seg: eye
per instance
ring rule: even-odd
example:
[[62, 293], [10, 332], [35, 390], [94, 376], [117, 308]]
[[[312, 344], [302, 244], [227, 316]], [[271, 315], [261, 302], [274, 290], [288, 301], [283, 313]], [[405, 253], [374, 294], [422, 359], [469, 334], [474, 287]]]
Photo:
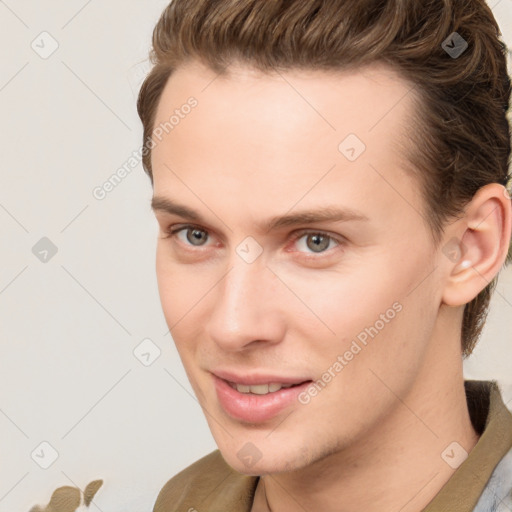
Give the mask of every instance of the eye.
[[164, 238], [171, 238], [175, 237], [177, 238], [186, 245], [190, 245], [198, 247], [204, 246], [208, 240], [209, 236], [206, 230], [193, 226], [184, 226], [168, 230], [168, 236]]
[[296, 236], [296, 245], [301, 252], [311, 252], [316, 254], [325, 252], [328, 250], [341, 244], [331, 236], [325, 233], [319, 232], [305, 232]]
[[[328, 253], [332, 249], [338, 246], [342, 245], [342, 241], [337, 239], [333, 236], [323, 232], [311, 231], [302, 231], [292, 236], [292, 242], [297, 252], [303, 253], [307, 256], [318, 254]], [[176, 238], [186, 247], [192, 248], [206, 247], [211, 238], [207, 230], [197, 226], [191, 225], [182, 225], [180, 226], [170, 226], [166, 231], [166, 235], [162, 238], [171, 239]]]

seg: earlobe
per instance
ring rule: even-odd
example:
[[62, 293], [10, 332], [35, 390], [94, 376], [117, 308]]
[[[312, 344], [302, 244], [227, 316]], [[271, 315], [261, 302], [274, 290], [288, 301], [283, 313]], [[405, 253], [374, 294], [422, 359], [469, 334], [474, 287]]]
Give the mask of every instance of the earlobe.
[[[457, 223], [458, 231], [443, 248], [442, 263], [447, 272], [446, 284], [443, 295], [443, 303], [452, 306], [458, 306], [466, 304], [472, 300], [491, 282], [501, 269], [506, 259], [509, 247], [511, 234], [512, 210], [511, 202], [503, 193], [504, 186], [496, 183], [492, 183], [480, 189], [465, 209], [465, 215]], [[458, 254], [457, 259], [451, 258], [445, 258], [446, 254]], [[452, 249], [446, 250], [447, 245], [451, 244]]]

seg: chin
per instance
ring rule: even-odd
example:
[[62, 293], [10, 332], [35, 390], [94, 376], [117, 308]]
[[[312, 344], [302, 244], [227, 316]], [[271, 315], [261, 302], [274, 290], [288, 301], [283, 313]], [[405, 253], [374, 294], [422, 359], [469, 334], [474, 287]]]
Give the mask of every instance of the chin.
[[248, 476], [262, 476], [276, 474], [291, 471], [295, 468], [286, 462], [272, 461], [267, 461], [265, 462], [262, 460], [256, 463], [251, 467], [249, 467], [239, 461], [235, 453], [233, 458], [232, 453], [229, 456], [222, 454], [229, 466], [239, 473]]
[[286, 452], [278, 452], [274, 447], [268, 446], [262, 446], [260, 450], [251, 441], [247, 441], [242, 447], [231, 447], [219, 446], [219, 449], [226, 463], [239, 473], [249, 476], [263, 476], [271, 474], [275, 474], [298, 470], [309, 465], [311, 461], [306, 448], [297, 449], [293, 446], [287, 447]]

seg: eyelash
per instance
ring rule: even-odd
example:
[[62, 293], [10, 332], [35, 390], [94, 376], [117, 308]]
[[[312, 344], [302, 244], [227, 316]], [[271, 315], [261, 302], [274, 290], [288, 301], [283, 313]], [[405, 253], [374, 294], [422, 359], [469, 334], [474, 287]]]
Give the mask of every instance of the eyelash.
[[[332, 250], [343, 245], [344, 241], [341, 237], [339, 238], [323, 231], [307, 230], [301, 230], [296, 233], [292, 234], [292, 243], [295, 243], [306, 235], [319, 235], [327, 238], [331, 241], [333, 241], [337, 244], [334, 248], [329, 248], [321, 252], [317, 253], [312, 252], [306, 253], [300, 251], [296, 251], [302, 254], [305, 259], [312, 258], [316, 259], [320, 258], [324, 255], [330, 254]], [[170, 239], [178, 237], [177, 236], [179, 232], [196, 229], [206, 233], [209, 237], [209, 231], [199, 226], [191, 225], [182, 225], [179, 227], [170, 227], [165, 230], [165, 235], [161, 237], [164, 239]], [[188, 250], [195, 250], [192, 245], [187, 245]], [[201, 249], [201, 246], [194, 246], [198, 249]]]

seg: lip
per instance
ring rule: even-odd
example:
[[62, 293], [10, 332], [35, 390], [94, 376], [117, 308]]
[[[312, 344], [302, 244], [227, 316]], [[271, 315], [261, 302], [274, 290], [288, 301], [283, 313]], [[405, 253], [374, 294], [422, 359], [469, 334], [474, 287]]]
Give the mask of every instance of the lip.
[[237, 392], [228, 382], [234, 382], [247, 385], [254, 385], [272, 382], [287, 384], [296, 384], [298, 379], [285, 379], [275, 376], [247, 376], [231, 380], [222, 378], [216, 374], [212, 374], [219, 403], [226, 414], [236, 420], [254, 424], [267, 422], [289, 407], [299, 405], [298, 396], [311, 384], [310, 380], [289, 388], [283, 388], [278, 391], [264, 395]]
[[247, 385], [258, 385], [271, 383], [292, 384], [294, 385], [302, 383], [306, 381], [311, 381], [310, 377], [289, 377], [272, 374], [265, 374], [261, 373], [238, 375], [228, 371], [217, 370], [211, 373], [222, 380], [238, 384]]

